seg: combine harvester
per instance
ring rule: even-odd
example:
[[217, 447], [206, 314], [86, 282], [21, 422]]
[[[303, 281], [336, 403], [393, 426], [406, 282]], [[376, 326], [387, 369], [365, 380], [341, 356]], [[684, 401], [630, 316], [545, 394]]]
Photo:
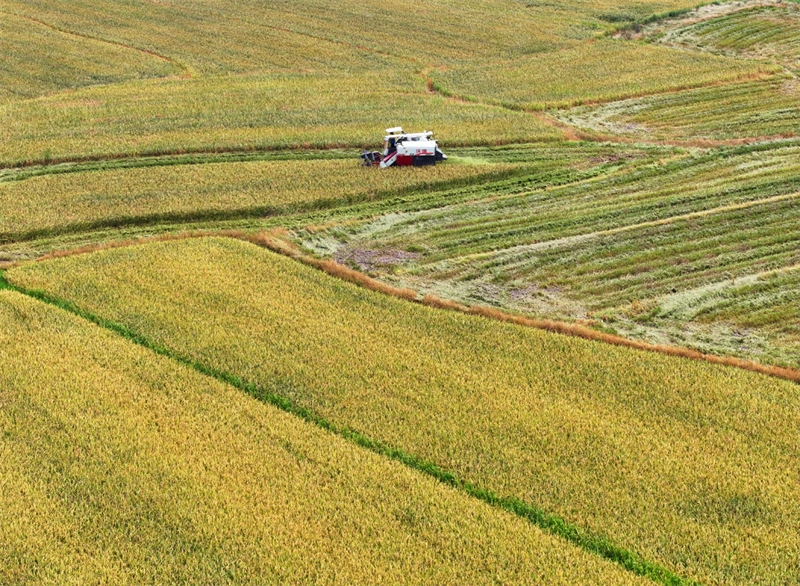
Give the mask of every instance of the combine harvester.
[[362, 166], [379, 166], [384, 169], [394, 165], [401, 166], [416, 166], [435, 165], [436, 161], [446, 160], [447, 156], [438, 148], [437, 141], [432, 139], [433, 131], [427, 131], [420, 133], [404, 133], [402, 126], [386, 129], [387, 134], [384, 138], [384, 150], [382, 154], [377, 151], [372, 152], [364, 151], [361, 155]]

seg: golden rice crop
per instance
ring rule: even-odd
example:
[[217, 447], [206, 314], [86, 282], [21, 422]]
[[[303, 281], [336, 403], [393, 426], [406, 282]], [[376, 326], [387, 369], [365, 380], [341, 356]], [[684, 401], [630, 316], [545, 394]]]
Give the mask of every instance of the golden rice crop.
[[549, 54], [545, 57], [534, 55], [509, 62], [453, 67], [431, 74], [437, 86], [447, 93], [480, 101], [530, 109], [561, 108], [589, 102], [602, 102], [705, 85], [714, 82], [729, 81], [776, 72], [779, 68], [756, 62], [748, 62], [706, 54], [681, 51], [661, 46], [604, 39]]
[[125, 155], [268, 148], [352, 146], [379, 147], [387, 124], [398, 124], [410, 131], [434, 129], [443, 145], [559, 139], [562, 132], [531, 116], [490, 106], [457, 103], [425, 92], [423, 83], [407, 77], [403, 91], [377, 74], [361, 76], [289, 74], [267, 76], [156, 80], [95, 88], [10, 105], [0, 110], [0, 162], [10, 163], [37, 160]]
[[576, 339], [399, 301], [335, 279], [283, 257], [237, 240], [205, 239], [119, 249], [31, 264], [9, 271], [9, 280], [28, 288], [44, 290], [128, 327], [179, 353], [262, 386], [288, 388], [291, 399], [329, 419], [430, 461], [498, 494], [515, 496], [559, 515], [684, 576], [715, 584], [769, 584], [795, 581], [794, 553], [800, 546], [796, 503], [800, 501], [796, 431], [800, 422], [800, 401], [795, 384], [739, 370]]
[[0, 4], [67, 28], [166, 53], [201, 73], [266, 71], [276, 67], [290, 67], [307, 71], [334, 67], [361, 70], [369, 53], [396, 61], [422, 65], [516, 57], [545, 52], [589, 38], [624, 23], [672, 10], [693, 7], [693, 0], [651, 0], [618, 2], [613, 0], [570, 0], [560, 3], [523, 3], [500, 0], [463, 0], [455, 4], [426, 0], [400, 0], [390, 3], [366, 3], [355, 0], [338, 0], [334, 12], [326, 0], [280, 1], [267, 3], [257, 0], [197, 0], [193, 2], [110, 3], [102, 0], [0, 0]]
[[532, 525], [324, 431], [66, 313], [11, 291], [0, 293], [0, 574], [3, 582], [36, 583], [253, 583], [497, 583], [632, 584], [645, 583], [613, 565], [545, 534]]
[[186, 217], [199, 218], [267, 214], [367, 200], [388, 195], [398, 195], [405, 190], [430, 188], [462, 181], [468, 182], [482, 176], [497, 177], [514, 169], [513, 165], [469, 165], [441, 164], [434, 167], [384, 170], [360, 167], [355, 152], [351, 160], [316, 160], [224, 163], [124, 169], [43, 176], [15, 182], [0, 183], [0, 238], [11, 239], [26, 234], [118, 224], [125, 222]]
[[180, 71], [169, 62], [147, 54], [115, 45], [60, 32], [45, 25], [3, 11], [0, 3], [0, 53], [2, 60], [0, 71], [0, 104], [89, 85], [105, 84], [144, 77], [156, 77], [175, 74]]

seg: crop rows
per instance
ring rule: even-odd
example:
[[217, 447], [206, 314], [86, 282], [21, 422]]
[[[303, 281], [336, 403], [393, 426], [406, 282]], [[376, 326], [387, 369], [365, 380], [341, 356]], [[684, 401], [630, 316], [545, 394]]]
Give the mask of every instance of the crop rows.
[[26, 288], [43, 290], [127, 327], [184, 356], [267, 389], [282, 390], [292, 400], [336, 424], [353, 429], [433, 463], [499, 495], [514, 496], [552, 512], [684, 576], [712, 583], [767, 584], [795, 579], [791, 552], [797, 550], [797, 500], [795, 433], [800, 407], [794, 385], [751, 373], [575, 339], [409, 304], [355, 287], [248, 244], [232, 240], [208, 239], [148, 245], [38, 263], [8, 271], [9, 281]]
[[217, 583], [262, 581], [348, 583], [528, 583], [533, 577], [552, 584], [644, 583], [620, 568], [544, 534], [528, 522], [498, 510], [271, 407], [252, 400], [238, 390], [180, 366], [60, 310], [8, 291], [0, 292], [0, 382], [2, 389], [0, 460], [0, 564], [4, 581], [141, 583], [146, 582]]
[[449, 68], [432, 74], [435, 83], [442, 91], [470, 99], [514, 108], [535, 109], [560, 108], [578, 105], [586, 102], [609, 101], [647, 94], [700, 86], [713, 82], [730, 80], [776, 70], [774, 66], [685, 51], [678, 51], [666, 47], [613, 40], [599, 40], [594, 43], [548, 54], [546, 59], [535, 55], [508, 62]]
[[403, 173], [361, 168], [354, 156], [347, 160], [323, 160], [223, 163], [136, 168], [51, 175], [0, 184], [0, 240], [10, 241], [48, 234], [102, 227], [149, 223], [159, 220], [195, 220], [261, 216], [340, 205], [390, 196], [396, 197], [407, 191], [443, 188], [465, 183], [495, 180], [513, 172], [516, 167], [509, 165], [439, 165], [433, 168], [410, 169]]
[[785, 2], [780, 5], [756, 6], [667, 31], [658, 37], [659, 42], [749, 58], [773, 58], [792, 68], [800, 67], [800, 6], [791, 2]]
[[255, 77], [225, 77], [138, 82], [91, 89], [6, 106], [0, 110], [0, 166], [12, 166], [27, 161], [36, 161], [181, 152], [347, 146], [356, 148], [379, 146], [386, 124], [399, 124], [410, 130], [432, 129], [451, 145], [474, 145], [559, 139], [563, 132], [532, 116], [495, 107], [458, 103], [425, 92], [422, 81], [403, 76], [403, 90], [381, 75], [349, 76], [335, 75], [279, 74]]

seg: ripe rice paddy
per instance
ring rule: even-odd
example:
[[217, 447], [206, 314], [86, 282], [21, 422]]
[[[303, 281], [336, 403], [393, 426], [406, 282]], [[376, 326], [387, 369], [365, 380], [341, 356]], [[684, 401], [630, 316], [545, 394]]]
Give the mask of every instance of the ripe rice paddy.
[[683, 576], [711, 583], [765, 584], [792, 580], [795, 570], [790, 553], [798, 548], [794, 502], [798, 502], [796, 440], [798, 398], [794, 384], [742, 371], [624, 349], [409, 304], [352, 286], [246, 243], [231, 240], [207, 239], [141, 246], [31, 264], [8, 272], [9, 281], [26, 288], [43, 290], [126, 327], [179, 354], [279, 393], [328, 419], [434, 463], [500, 495], [512, 495], [551, 511]]
[[646, 583], [616, 566], [546, 534], [529, 523], [490, 506], [249, 397], [238, 390], [153, 353], [58, 309], [10, 291], [0, 291], [0, 577], [8, 583], [148, 582], [213, 583], [285, 582], [449, 584], [541, 581], [555, 584]]
[[[453, 300], [572, 320], [607, 331], [796, 367], [800, 365], [797, 141], [798, 16], [796, 4], [746, 0], [694, 10], [687, 0], [524, 2], [497, 0], [361, 2], [228, 0], [0, 0], [0, 261], [24, 260], [72, 246], [115, 247], [142, 236], [166, 241], [23, 265], [7, 274], [15, 284], [63, 297], [155, 353], [19, 293], [0, 290], [0, 582], [564, 583], [641, 584], [637, 572], [664, 584], [798, 584], [798, 395], [793, 384], [747, 372], [565, 337], [385, 298], [240, 241], [219, 238], [177, 242], [183, 230], [267, 230], [389, 282]], [[358, 169], [357, 150], [378, 147], [385, 126], [435, 130], [451, 160], [433, 169]], [[274, 403], [298, 418], [248, 398], [242, 390]], [[548, 536], [520, 516], [568, 539]]]

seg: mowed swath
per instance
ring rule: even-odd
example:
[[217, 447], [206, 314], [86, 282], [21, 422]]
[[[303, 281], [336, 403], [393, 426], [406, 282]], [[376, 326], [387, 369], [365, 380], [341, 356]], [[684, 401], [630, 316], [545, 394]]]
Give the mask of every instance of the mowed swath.
[[513, 495], [563, 517], [684, 576], [715, 584], [769, 584], [794, 581], [798, 533], [797, 440], [800, 408], [796, 385], [748, 372], [589, 342], [401, 302], [342, 282], [246, 243], [221, 238], [145, 245], [27, 265], [7, 273], [13, 283], [59, 296], [211, 367], [237, 375], [266, 388], [289, 389], [290, 398], [338, 424], [345, 425], [439, 465], [501, 495]]
[[632, 99], [593, 107], [580, 107], [559, 113], [558, 117], [565, 122], [587, 130], [639, 137], [644, 140], [752, 140], [769, 137], [797, 137], [799, 132], [797, 122], [800, 117], [800, 82], [789, 76], [779, 76], [774, 79], [731, 84]]
[[[798, 264], [797, 214], [800, 197], [800, 149], [792, 142], [678, 155], [654, 164], [646, 158], [619, 171], [565, 186], [506, 193], [500, 186], [481, 197], [435, 209], [415, 211], [388, 221], [380, 217], [365, 222], [361, 227], [329, 228], [326, 233], [298, 234], [299, 242], [312, 246], [317, 238], [339, 243], [334, 257], [346, 262], [362, 251], [416, 250], [418, 254], [390, 267], [366, 267], [385, 278], [399, 279], [399, 284], [469, 304], [488, 304], [566, 320], [602, 316], [607, 326], [631, 332], [623, 317], [635, 310], [639, 323], [660, 313], [657, 307], [671, 295], [684, 296], [707, 287], [727, 287], [733, 282]], [[755, 289], [744, 288], [736, 323], [750, 323], [750, 338], [764, 338], [757, 345], [748, 341], [731, 346], [730, 335], [696, 336], [683, 326], [693, 319], [662, 325], [654, 340], [652, 330], [645, 335], [653, 341], [695, 345], [711, 352], [731, 354], [794, 366], [798, 364], [797, 334], [796, 321], [774, 329], [768, 321], [748, 321], [748, 304], [762, 304]], [[731, 313], [714, 314], [709, 305], [707, 318], [725, 328]], [[788, 281], [776, 281], [774, 295], [792, 296], [792, 288]], [[775, 308], [774, 321], [781, 321], [781, 302]]]
[[440, 165], [430, 168], [414, 168], [402, 173], [392, 171], [385, 173], [360, 167], [356, 159], [344, 160], [322, 160], [219, 163], [96, 171], [45, 176], [0, 184], [0, 239], [10, 240], [27, 235], [167, 219], [218, 218], [265, 215], [339, 205], [397, 195], [410, 191], [449, 187], [460, 184], [501, 178], [515, 169], [514, 165]]
[[0, 405], [0, 479], [0, 575], [11, 582], [216, 583], [284, 582], [449, 584], [480, 583], [644, 584], [618, 567], [545, 534], [527, 522], [482, 503], [399, 464], [383, 458], [136, 345], [70, 314], [13, 292], [0, 291]]

